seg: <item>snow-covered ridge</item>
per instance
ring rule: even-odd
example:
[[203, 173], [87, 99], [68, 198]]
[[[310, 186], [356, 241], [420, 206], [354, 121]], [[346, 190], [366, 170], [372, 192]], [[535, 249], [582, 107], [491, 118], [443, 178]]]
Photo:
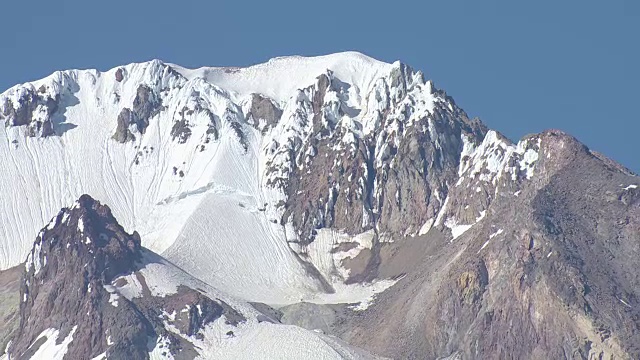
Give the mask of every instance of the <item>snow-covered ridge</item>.
[[345, 83], [356, 86], [358, 93], [366, 94], [377, 79], [389, 75], [393, 68], [400, 66], [399, 60], [392, 64], [382, 62], [358, 52], [343, 52], [321, 56], [310, 57], [298, 56], [287, 56], [273, 58], [266, 62], [246, 67], [205, 67], [191, 69], [157, 59], [115, 67], [106, 71], [94, 69], [74, 69], [55, 72], [45, 78], [16, 85], [6, 90], [0, 96], [16, 100], [28, 89], [36, 90], [43, 86], [48, 87], [46, 94], [59, 94], [62, 90], [61, 85], [67, 83], [64, 78], [77, 80], [82, 77], [89, 77], [95, 80], [104, 76], [114, 76], [120, 70], [124, 71], [125, 81], [129, 76], [129, 81], [145, 83], [156, 82], [168, 66], [189, 80], [201, 79], [225, 91], [233, 93], [238, 97], [245, 97], [253, 93], [261, 94], [280, 102], [286, 101], [295, 94], [296, 90], [303, 89], [313, 84], [318, 76], [329, 70]]
[[[0, 204], [0, 239], [0, 268], [7, 268], [24, 261], [38, 230], [52, 215], [85, 192], [108, 204], [127, 231], [138, 230], [143, 240], [143, 244], [216, 287], [247, 299], [283, 304], [316, 297], [323, 288], [307, 272], [287, 243], [284, 228], [279, 222], [281, 210], [277, 205], [285, 196], [280, 188], [266, 186], [266, 163], [281, 169], [288, 166], [268, 151], [274, 140], [286, 153], [288, 144], [307, 140], [310, 120], [316, 116], [312, 104], [319, 76], [330, 76], [334, 85], [321, 101], [324, 122], [330, 116], [341, 124], [368, 113], [363, 107], [376, 107], [376, 100], [367, 94], [376, 83], [386, 98], [382, 77], [389, 77], [401, 64], [384, 64], [355, 52], [313, 58], [291, 57], [276, 59], [238, 72], [228, 72], [220, 68], [191, 71], [156, 60], [117, 67], [107, 71], [79, 70], [58, 71], [44, 79], [12, 87], [0, 96], [0, 121], [6, 122], [0, 131], [0, 182], [3, 189]], [[249, 122], [257, 116], [248, 91], [270, 95], [283, 115], [267, 128], [258, 129]], [[145, 127], [128, 127], [132, 134], [122, 143], [114, 140], [120, 116], [127, 108], [145, 115]], [[51, 126], [52, 132], [27, 132], [24, 125], [36, 119]], [[56, 101], [40, 119], [38, 107], [50, 99]], [[143, 102], [154, 98], [152, 110]], [[343, 108], [353, 108], [354, 112], [342, 113]], [[26, 200], [20, 194], [30, 194]]]
[[[491, 138], [479, 124], [468, 119], [449, 97], [416, 71], [398, 62], [387, 64], [358, 53], [351, 52], [315, 57], [283, 57], [246, 68], [203, 68], [191, 70], [157, 60], [126, 65], [103, 72], [95, 70], [72, 70], [55, 72], [47, 78], [13, 87], [0, 96], [0, 157], [0, 263], [0, 268], [12, 267], [25, 259], [39, 228], [60, 209], [86, 193], [109, 205], [126, 230], [140, 232], [143, 244], [200, 279], [228, 293], [253, 301], [282, 304], [300, 301], [323, 301], [320, 295], [332, 289], [338, 291], [333, 298], [350, 291], [338, 277], [322, 280], [308, 274], [308, 265], [329, 269], [340, 269], [341, 258], [304, 247], [315, 227], [324, 224], [341, 233], [348, 226], [331, 223], [335, 218], [358, 219], [348, 233], [353, 235], [372, 230], [390, 199], [399, 205], [400, 187], [385, 194], [387, 176], [395, 176], [403, 155], [410, 153], [429, 170], [430, 183], [418, 182], [417, 186], [433, 186], [428, 217], [435, 218], [446, 199], [446, 186], [452, 186], [458, 179], [437, 175], [456, 165], [461, 155], [472, 155], [470, 162], [461, 166], [460, 176], [477, 176], [466, 170], [504, 160], [493, 159]], [[288, 192], [293, 176], [305, 176], [316, 172], [339, 178], [312, 199], [292, 198], [305, 192]], [[508, 145], [507, 150], [518, 154], [518, 171], [529, 173], [536, 154]], [[319, 204], [317, 208], [287, 209], [289, 203]], [[300, 255], [311, 250], [311, 257], [302, 264]], [[333, 205], [347, 197], [337, 214]], [[428, 218], [424, 218], [410, 233], [416, 233]], [[292, 218], [308, 228], [293, 227]], [[326, 158], [317, 162], [312, 172], [311, 161]], [[413, 150], [428, 143], [428, 149]]]
[[305, 88], [313, 84], [318, 76], [330, 70], [342, 81], [355, 87], [354, 93], [363, 96], [368, 93], [376, 80], [389, 74], [395, 65], [382, 62], [357, 52], [345, 52], [313, 57], [294, 56], [276, 57], [267, 62], [247, 67], [206, 67], [195, 69], [189, 69], [174, 65], [170, 65], [188, 79], [202, 78], [214, 85], [243, 97], [253, 93], [259, 93], [280, 102], [288, 100], [297, 90]]

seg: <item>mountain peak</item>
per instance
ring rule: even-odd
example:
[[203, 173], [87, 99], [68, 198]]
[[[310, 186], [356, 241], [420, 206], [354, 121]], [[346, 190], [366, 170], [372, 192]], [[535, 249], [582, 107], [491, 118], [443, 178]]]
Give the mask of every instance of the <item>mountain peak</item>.
[[343, 52], [328, 55], [309, 57], [295, 55], [272, 58], [266, 62], [246, 67], [204, 67], [197, 69], [189, 69], [176, 65], [171, 65], [180, 73], [189, 79], [200, 77], [221, 88], [245, 97], [251, 93], [259, 93], [280, 102], [285, 100], [295, 94], [295, 90], [305, 88], [314, 83], [315, 78], [330, 69], [340, 80], [357, 87], [362, 94], [366, 94], [375, 81], [379, 78], [388, 75], [396, 65], [382, 62], [357, 52]]

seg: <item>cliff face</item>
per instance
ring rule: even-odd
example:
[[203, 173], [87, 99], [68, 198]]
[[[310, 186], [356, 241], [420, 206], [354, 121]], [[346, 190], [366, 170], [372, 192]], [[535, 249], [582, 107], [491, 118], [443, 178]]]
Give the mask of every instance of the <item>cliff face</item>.
[[[566, 134], [551, 131], [539, 135], [541, 156], [535, 173], [519, 190], [499, 187], [483, 219], [453, 240], [435, 229], [421, 237], [406, 239], [382, 248], [379, 272], [388, 276], [404, 274], [404, 278], [380, 297], [372, 309], [344, 329], [343, 336], [351, 342], [389, 356], [405, 358], [501, 358], [632, 359], [640, 357], [640, 315], [638, 308], [640, 282], [638, 252], [640, 248], [640, 196], [637, 178], [618, 166], [613, 166]], [[464, 197], [459, 202], [473, 201], [473, 197]]]
[[[225, 340], [246, 322], [257, 322], [258, 315], [218, 293], [248, 301], [285, 306], [277, 311], [260, 304], [268, 315], [312, 329], [317, 326], [376, 353], [403, 358], [639, 358], [638, 272], [640, 245], [639, 178], [613, 161], [591, 151], [569, 135], [554, 129], [513, 142], [465, 113], [452, 99], [419, 72], [400, 62], [385, 64], [355, 52], [310, 58], [286, 57], [245, 68], [188, 69], [156, 60], [108, 70], [69, 70], [10, 89], [0, 96], [0, 171], [0, 268], [7, 269], [27, 259], [21, 288], [17, 335], [9, 351], [25, 357], [35, 350], [34, 342], [67, 341], [69, 357], [81, 354], [120, 356], [130, 353], [145, 357], [161, 344], [171, 354], [196, 355], [209, 341], [206, 334], [213, 325]], [[33, 240], [47, 217], [85, 193], [101, 198], [113, 211], [84, 194], [73, 208], [65, 209]], [[177, 275], [188, 280], [162, 285], [162, 276]]]
[[[110, 359], [147, 358], [157, 344], [165, 344], [165, 355], [196, 356], [197, 352], [187, 338], [198, 336], [205, 326], [225, 315], [227, 323], [235, 326], [246, 319], [229, 305], [219, 300], [213, 300], [201, 292], [180, 284], [173, 294], [154, 295], [140, 269], [150, 261], [162, 261], [158, 257], [141, 248], [139, 234], [127, 234], [113, 217], [109, 208], [84, 194], [71, 208], [65, 208], [41, 231], [27, 260], [20, 290], [19, 325], [12, 336], [9, 353], [14, 358], [28, 358], [40, 351], [52, 351], [44, 345], [53, 340], [67, 347], [61, 352], [67, 359], [93, 358], [102, 354]], [[135, 289], [126, 291], [135, 285]]]

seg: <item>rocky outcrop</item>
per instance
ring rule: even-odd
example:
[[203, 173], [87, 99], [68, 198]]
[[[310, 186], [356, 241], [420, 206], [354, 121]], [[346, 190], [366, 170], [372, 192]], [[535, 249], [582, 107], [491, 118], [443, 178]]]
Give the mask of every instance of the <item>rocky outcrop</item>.
[[178, 112], [170, 133], [172, 140], [176, 141], [180, 144], [186, 143], [192, 135], [194, 123], [203, 123], [202, 118], [206, 124], [206, 129], [204, 137], [199, 146], [200, 151], [204, 151], [206, 145], [213, 141], [218, 140], [219, 136], [220, 119], [204, 104], [198, 92], [193, 92], [190, 97], [190, 102], [189, 106], [185, 106]]
[[38, 90], [27, 88], [22, 89], [17, 99], [4, 98], [3, 102], [0, 109], [0, 120], [4, 118], [6, 126], [26, 126], [26, 135], [30, 137], [47, 137], [55, 134], [53, 125], [52, 116], [58, 111], [60, 99], [60, 94], [51, 95], [44, 85]]
[[117, 82], [122, 82], [124, 78], [124, 69], [122, 68], [118, 68], [116, 71], [115, 78]]
[[263, 131], [276, 125], [282, 115], [282, 110], [268, 98], [258, 94], [252, 94], [250, 108], [247, 114], [247, 122], [258, 129]]
[[[166, 341], [166, 352], [178, 356], [193, 357], [198, 354], [187, 338], [193, 336], [198, 337], [206, 325], [225, 315], [227, 324], [237, 325], [247, 319], [223, 301], [212, 299], [195, 289], [180, 284], [175, 293], [165, 296], [154, 296], [140, 270], [148, 260], [161, 261], [159, 257], [141, 248], [138, 233], [128, 234], [114, 219], [109, 208], [84, 194], [72, 208], [65, 208], [41, 231], [27, 260], [20, 290], [19, 325], [13, 333], [9, 353], [14, 358], [30, 357], [52, 331], [56, 333], [58, 339], [70, 339], [65, 359], [92, 358], [102, 354], [109, 358], [149, 358], [150, 344]], [[133, 278], [138, 283], [140, 295], [127, 298], [118, 289], [128, 286]], [[169, 326], [175, 327], [179, 333], [168, 331]]]
[[[479, 120], [469, 118], [444, 92], [436, 90], [417, 73], [404, 65], [400, 65], [388, 78], [381, 78], [369, 96], [378, 102], [370, 104], [369, 114], [360, 115], [360, 123], [353, 120], [359, 110], [349, 107], [347, 95], [349, 86], [329, 73], [319, 77], [315, 86], [306, 90], [308, 94], [300, 108], [308, 111], [308, 133], [301, 136], [308, 142], [294, 143], [289, 147], [289, 168], [284, 181], [273, 179], [269, 184], [286, 188], [287, 198], [281, 223], [291, 223], [296, 230], [297, 241], [304, 246], [313, 241], [317, 228], [336, 228], [354, 235], [374, 228], [383, 239], [418, 233], [425, 223], [434, 221], [452, 186], [457, 181], [464, 137], [475, 143], [481, 143], [487, 130]], [[344, 124], [344, 118], [352, 119], [349, 125]]]
[[140, 85], [137, 89], [132, 108], [123, 108], [118, 116], [116, 129], [113, 135], [113, 139], [121, 143], [135, 140], [135, 133], [142, 135], [144, 134], [151, 118], [155, 116], [162, 108], [162, 102], [156, 93], [149, 87], [145, 85]]
[[121, 143], [123, 143], [135, 140], [135, 137], [131, 131], [129, 127], [136, 122], [135, 114], [128, 108], [123, 108], [119, 114], [117, 120], [117, 127], [115, 132], [113, 136], [113, 139]]
[[[514, 171], [496, 180], [485, 215], [452, 241], [447, 226], [433, 228], [424, 236], [407, 238], [381, 246], [379, 276], [403, 276], [399, 283], [379, 297], [375, 305], [342, 328], [342, 336], [351, 343], [385, 355], [406, 358], [508, 358], [531, 359], [551, 358], [568, 359], [633, 359], [640, 357], [640, 316], [638, 309], [640, 278], [635, 270], [640, 264], [636, 255], [640, 241], [640, 198], [636, 190], [637, 178], [617, 169], [593, 154], [583, 145], [562, 132], [550, 131], [524, 139], [533, 143], [540, 156], [533, 173]], [[475, 187], [465, 188], [467, 195], [458, 190], [456, 196], [464, 198], [476, 192]], [[522, 175], [526, 179], [513, 188], [513, 179]], [[448, 205], [459, 207], [465, 203], [452, 201]], [[372, 324], [377, 324], [374, 336], [370, 330]]]

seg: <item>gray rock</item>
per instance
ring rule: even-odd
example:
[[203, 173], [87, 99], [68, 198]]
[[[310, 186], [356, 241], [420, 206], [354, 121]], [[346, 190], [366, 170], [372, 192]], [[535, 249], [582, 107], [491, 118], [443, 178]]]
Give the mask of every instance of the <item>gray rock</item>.
[[137, 89], [133, 104], [132, 109], [126, 108], [122, 109], [118, 117], [116, 130], [112, 137], [115, 140], [121, 143], [135, 140], [135, 137], [131, 130], [133, 126], [137, 133], [143, 135], [148, 127], [150, 119], [158, 114], [162, 108], [162, 104], [160, 99], [151, 88], [145, 85], [140, 85]]
[[[637, 179], [595, 156], [583, 145], [564, 133], [551, 131], [539, 135], [541, 152], [550, 151], [553, 156], [541, 158], [532, 178], [522, 183], [521, 193], [517, 197], [505, 186], [497, 187], [497, 196], [488, 207], [486, 217], [454, 241], [449, 243], [450, 235], [433, 228], [425, 237], [399, 239], [381, 247], [379, 273], [381, 277], [404, 276], [397, 284], [378, 298], [373, 306], [362, 315], [351, 317], [338, 332], [350, 343], [384, 355], [405, 358], [444, 358], [455, 356], [464, 359], [486, 358], [633, 359], [640, 357], [639, 273], [640, 229], [640, 196], [635, 189], [624, 190], [619, 184], [637, 183]], [[599, 195], [607, 192], [627, 196], [624, 200]]]
[[124, 143], [130, 141], [134, 141], [135, 137], [130, 130], [130, 125], [135, 123], [135, 114], [128, 108], [123, 108], [118, 116], [117, 121], [117, 125], [116, 130], [112, 138], [120, 143]]
[[115, 77], [117, 82], [122, 82], [124, 78], [124, 70], [123, 68], [119, 68], [116, 72]]
[[[257, 94], [251, 94], [251, 104], [249, 112], [247, 116], [248, 121], [255, 127], [260, 130], [263, 131], [275, 125], [280, 119], [282, 115], [282, 110], [275, 105], [270, 99]], [[264, 125], [261, 126], [261, 121], [264, 121]]]
[[[20, 299], [24, 299], [19, 306], [19, 325], [11, 334], [12, 343], [9, 349], [11, 358], [28, 358], [41, 344], [32, 345], [39, 334], [50, 328], [60, 330], [59, 338], [63, 339], [76, 327], [66, 355], [70, 358], [92, 358], [105, 352], [108, 358], [121, 359], [129, 358], [148, 359], [149, 347], [160, 336], [170, 340], [168, 351], [178, 358], [194, 358], [198, 353], [185, 338], [189, 336], [202, 337], [200, 333], [204, 326], [224, 315], [228, 323], [235, 326], [247, 320], [225, 302], [207, 297], [198, 290], [180, 286], [175, 294], [162, 297], [152, 296], [144, 278], [138, 270], [150, 261], [163, 261], [159, 256], [141, 248], [138, 233], [127, 234], [113, 217], [109, 208], [84, 194], [72, 208], [62, 210], [39, 235], [27, 260], [26, 270], [20, 282]], [[121, 296], [117, 298], [117, 306], [113, 305], [108, 287], [118, 276], [133, 274], [141, 285], [143, 296], [129, 300]], [[167, 322], [178, 330], [179, 334], [167, 330], [163, 322]], [[174, 320], [162, 315], [176, 311]], [[112, 344], [105, 340], [108, 335]], [[117, 281], [127, 281], [122, 277]]]
[[329, 305], [306, 303], [297, 303], [278, 309], [282, 312], [281, 323], [295, 325], [310, 330], [320, 330], [324, 333], [332, 333], [334, 324], [338, 321], [338, 315], [334, 309]]
[[[19, 99], [17, 104], [13, 104], [11, 100], [5, 98], [0, 114], [6, 121], [6, 126], [27, 126], [26, 135], [30, 137], [46, 137], [54, 135], [52, 116], [58, 111], [60, 102], [60, 96], [59, 94], [52, 98], [44, 93], [41, 87], [40, 91], [34, 91], [30, 89], [25, 90]], [[37, 120], [33, 119], [33, 114], [39, 106], [44, 109], [44, 117]]]

